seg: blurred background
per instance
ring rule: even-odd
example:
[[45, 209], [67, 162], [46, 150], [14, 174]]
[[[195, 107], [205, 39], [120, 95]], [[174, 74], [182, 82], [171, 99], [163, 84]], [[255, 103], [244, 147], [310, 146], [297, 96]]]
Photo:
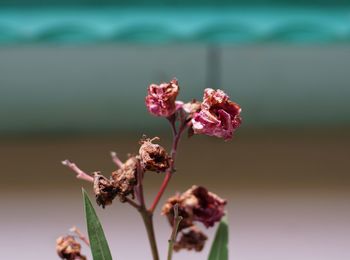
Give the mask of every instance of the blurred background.
[[[206, 87], [223, 88], [242, 108], [243, 125], [230, 142], [204, 136], [185, 137], [180, 144], [176, 173], [162, 201], [177, 191], [185, 191], [193, 184], [199, 184], [227, 199], [230, 225], [230, 259], [249, 260], [350, 259], [350, 169], [349, 165], [350, 127], [350, 7], [349, 1], [303, 0], [196, 1], [84, 0], [63, 1], [15, 0], [0, 0], [0, 237], [1, 259], [58, 259], [55, 250], [55, 239], [75, 224], [86, 233], [81, 192], [82, 185], [91, 193], [91, 187], [76, 179], [72, 173], [59, 163], [64, 159], [71, 159], [89, 173], [100, 169], [106, 176], [115, 169], [108, 154], [112, 150], [117, 151], [121, 158], [138, 151], [138, 141], [143, 134], [161, 137], [161, 144], [169, 148], [172, 136], [166, 121], [148, 114], [144, 105], [144, 99], [148, 85], [178, 78], [181, 90], [179, 99], [186, 101], [196, 98], [200, 100]], [[116, 202], [104, 210], [98, 209], [115, 259], [152, 259], [140, 217], [129, 206]], [[165, 259], [170, 227], [158, 210], [155, 217], [157, 235], [161, 256]], [[163, 177], [149, 172], [145, 186], [148, 202], [154, 197]], [[203, 253], [180, 252], [173, 259], [206, 259], [215, 229], [208, 230], [209, 240]], [[91, 259], [88, 248], [83, 251]]]

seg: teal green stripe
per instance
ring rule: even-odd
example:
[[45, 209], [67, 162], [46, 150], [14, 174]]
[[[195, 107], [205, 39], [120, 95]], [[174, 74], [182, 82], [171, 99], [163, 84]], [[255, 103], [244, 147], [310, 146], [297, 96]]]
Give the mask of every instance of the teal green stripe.
[[120, 42], [125, 43], [156, 43], [160, 44], [173, 43], [208, 43], [229, 44], [274, 42], [291, 43], [337, 43], [350, 42], [350, 8], [244, 8], [219, 8], [215, 9], [199, 8], [109, 8], [40, 8], [36, 9], [14, 8], [0, 8], [0, 44], [49, 43], [75, 44]]

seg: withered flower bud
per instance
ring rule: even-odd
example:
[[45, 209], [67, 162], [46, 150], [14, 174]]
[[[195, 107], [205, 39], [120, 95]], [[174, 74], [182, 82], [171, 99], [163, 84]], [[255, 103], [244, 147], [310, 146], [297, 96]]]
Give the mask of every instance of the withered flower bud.
[[177, 107], [181, 106], [183, 102], [177, 103], [176, 98], [178, 94], [179, 90], [178, 82], [175, 78], [168, 83], [163, 83], [159, 85], [151, 84], [148, 89], [148, 93], [145, 99], [145, 101], [148, 111], [152, 114], [156, 116], [161, 116], [168, 117], [175, 113]]
[[175, 242], [174, 246], [174, 250], [177, 251], [182, 250], [180, 249], [194, 250], [198, 252], [200, 252], [203, 248], [208, 237], [196, 227], [192, 226], [188, 232], [182, 232], [179, 240]]
[[137, 167], [138, 159], [134, 156], [128, 159], [121, 167], [121, 168], [116, 171], [112, 173], [112, 177], [114, 184], [118, 191], [118, 195], [121, 201], [124, 202], [126, 197], [130, 194], [133, 198], [134, 196], [134, 187], [137, 183]]
[[81, 245], [75, 240], [73, 236], [60, 236], [56, 241], [56, 249], [57, 253], [61, 259], [68, 260], [86, 260], [86, 257], [83, 255], [81, 255]]
[[158, 144], [153, 144], [152, 142], [159, 139], [158, 137], [151, 139], [144, 139], [139, 142], [142, 144], [139, 150], [139, 153], [141, 161], [141, 166], [146, 170], [159, 172], [163, 172], [167, 169], [169, 168], [171, 159], [164, 148]]
[[217, 222], [221, 220], [224, 215], [224, 207], [227, 201], [222, 199], [215, 194], [210, 192], [206, 188], [199, 186], [192, 186], [192, 188], [188, 190], [184, 193], [180, 195], [176, 195], [170, 198], [163, 207], [162, 214], [167, 216], [171, 225], [174, 220], [174, 216], [171, 209], [176, 204], [178, 204], [179, 214], [183, 219], [180, 223], [179, 230], [193, 225], [193, 221], [198, 221], [203, 223], [207, 227], [211, 227]]
[[117, 186], [116, 188], [113, 181], [98, 173], [94, 173], [94, 182], [93, 189], [96, 197], [96, 201], [98, 205], [103, 207], [104, 209], [106, 205], [108, 205], [112, 204], [113, 199], [116, 197], [118, 190]]

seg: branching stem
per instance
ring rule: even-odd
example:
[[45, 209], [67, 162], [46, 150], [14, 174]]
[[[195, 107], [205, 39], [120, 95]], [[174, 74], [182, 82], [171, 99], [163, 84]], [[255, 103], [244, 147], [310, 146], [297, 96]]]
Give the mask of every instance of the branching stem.
[[[175, 159], [179, 141], [183, 132], [186, 128], [188, 123], [184, 115], [183, 111], [180, 111], [180, 124], [178, 130], [176, 127], [176, 114], [168, 118], [173, 134], [173, 141], [170, 154], [171, 158], [170, 166], [167, 170], [162, 184], [151, 206], [148, 210], [145, 203], [143, 188], [143, 178], [144, 172], [139, 161], [137, 165], [137, 178], [138, 182], [134, 189], [135, 194], [139, 204], [130, 198], [126, 198], [125, 202], [136, 208], [142, 217], [147, 233], [152, 253], [153, 260], [159, 260], [159, 256], [153, 223], [153, 213], [159, 202], [175, 170]], [[68, 160], [66, 160], [61, 163], [75, 172], [77, 178], [93, 183], [94, 182], [94, 178], [83, 171], [74, 163], [73, 163]], [[168, 260], [171, 260], [173, 248], [173, 245], [176, 239], [177, 229], [181, 220], [176, 207], [175, 212], [175, 216], [173, 232], [169, 241], [169, 245]], [[123, 164], [115, 152], [111, 152], [111, 156], [114, 163], [120, 168], [124, 165]], [[75, 228], [71, 230], [76, 233], [83, 241], [89, 245], [89, 241], [82, 235], [78, 229], [74, 227]]]
[[[150, 244], [153, 257], [153, 260], [159, 260], [159, 255], [154, 231], [153, 222], [153, 213], [167, 186], [170, 180], [175, 169], [175, 160], [177, 148], [180, 139], [183, 132], [187, 128], [187, 123], [182, 114], [181, 119], [179, 130], [176, 129], [176, 125], [175, 123], [177, 117], [174, 115], [168, 118], [172, 129], [173, 135], [173, 142], [170, 154], [172, 159], [169, 167], [165, 174], [165, 177], [161, 186], [153, 202], [151, 207], [147, 210], [144, 200], [143, 195], [142, 181], [143, 173], [138, 175], [139, 180], [142, 180], [138, 184], [135, 190], [136, 195], [141, 205], [139, 211], [141, 215], [145, 225]], [[172, 252], [169, 253], [172, 254]]]

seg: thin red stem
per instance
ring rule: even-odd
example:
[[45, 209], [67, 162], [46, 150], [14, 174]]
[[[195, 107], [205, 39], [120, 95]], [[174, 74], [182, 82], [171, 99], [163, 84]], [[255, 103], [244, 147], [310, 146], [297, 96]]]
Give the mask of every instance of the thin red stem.
[[154, 212], [155, 209], [166, 188], [172, 176], [172, 174], [169, 170], [166, 174], [162, 184], [159, 191], [158, 192], [152, 204], [152, 205], [149, 210], [150, 212]]
[[165, 175], [163, 182], [149, 210], [149, 211], [153, 213], [162, 196], [170, 181], [174, 170], [177, 147], [180, 139], [183, 132], [186, 128], [186, 124], [185, 120], [182, 120], [180, 127], [178, 132], [176, 132], [176, 129], [174, 120], [169, 120], [171, 124], [174, 136], [173, 138], [173, 142], [171, 152], [171, 156], [172, 160], [170, 166], [166, 172]]
[[94, 178], [83, 171], [74, 163], [73, 163], [68, 160], [64, 160], [63, 162], [62, 160], [62, 164], [66, 166], [72, 170], [72, 171], [76, 173], [76, 178], [84, 180], [92, 183], [94, 182]]
[[112, 161], [115, 163], [117, 167], [122, 168], [123, 164], [122, 162], [117, 155], [117, 153], [113, 151], [109, 154], [111, 154]]

